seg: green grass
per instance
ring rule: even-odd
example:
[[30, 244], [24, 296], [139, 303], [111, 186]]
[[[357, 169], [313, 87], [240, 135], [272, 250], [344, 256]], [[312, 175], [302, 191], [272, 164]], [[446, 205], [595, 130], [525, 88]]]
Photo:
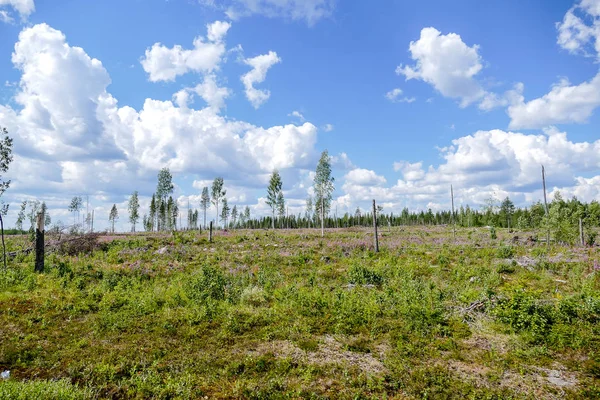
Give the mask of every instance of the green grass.
[[[592, 398], [600, 394], [600, 271], [593, 271], [593, 261], [599, 258], [598, 250], [553, 246], [546, 255], [546, 248], [508, 242], [513, 235], [499, 229], [493, 241], [485, 228], [459, 230], [456, 242], [450, 230], [442, 227], [397, 228], [383, 234], [380, 253], [373, 253], [369, 231], [357, 229], [330, 231], [324, 239], [315, 231], [246, 231], [218, 233], [213, 244], [197, 233], [124, 236], [87, 255], [71, 256], [49, 253], [44, 274], [33, 273], [33, 255], [18, 254], [0, 274], [0, 370], [11, 370], [11, 379], [0, 382], [0, 398], [237, 398], [562, 398]], [[21, 249], [28, 238], [16, 236], [8, 239], [9, 251]], [[168, 251], [158, 255], [157, 250], [166, 246]]]

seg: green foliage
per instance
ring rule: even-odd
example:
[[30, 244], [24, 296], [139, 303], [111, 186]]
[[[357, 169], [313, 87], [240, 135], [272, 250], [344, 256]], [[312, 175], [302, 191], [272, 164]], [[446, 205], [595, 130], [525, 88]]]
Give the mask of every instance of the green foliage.
[[490, 237], [492, 240], [496, 240], [497, 238], [496, 228], [492, 225], [491, 227], [490, 225]]
[[201, 301], [208, 299], [221, 300], [225, 299], [227, 279], [220, 269], [210, 265], [204, 265], [199, 271], [190, 277], [186, 285], [186, 292], [189, 298], [194, 300]]
[[[575, 250], [556, 243], [550, 246], [513, 243], [496, 249], [483, 228], [458, 229], [456, 242], [446, 227], [423, 226], [387, 231], [381, 253], [369, 251], [370, 230], [338, 230], [323, 240], [317, 232], [257, 231], [240, 230], [216, 236], [212, 244], [194, 230], [170, 235], [137, 234], [115, 240], [85, 254], [70, 256], [55, 252], [48, 255], [45, 274], [33, 273], [33, 255], [19, 253], [0, 274], [0, 325], [9, 330], [0, 342], [0, 365], [14, 373], [10, 380], [0, 382], [0, 398], [12, 398], [5, 393], [28, 393], [21, 398], [61, 398], [41, 392], [51, 385], [55, 393], [82, 393], [91, 398], [391, 398], [400, 394], [412, 398], [550, 398], [560, 390], [567, 398], [593, 397], [600, 368], [600, 281], [590, 261], [597, 259], [597, 248]], [[578, 386], [558, 388], [529, 379], [538, 368], [556, 368], [579, 379]], [[12, 236], [7, 239], [7, 249], [14, 252], [27, 244], [25, 237]], [[47, 376], [68, 379], [63, 382], [29, 380]], [[469, 232], [479, 245], [463, 244]], [[517, 380], [499, 380], [512, 375], [524, 378]], [[498, 236], [506, 237], [506, 230], [497, 227]], [[544, 264], [534, 261], [542, 253]]]
[[498, 258], [507, 259], [512, 258], [514, 255], [514, 248], [511, 246], [504, 245], [506, 246], [502, 246], [497, 249], [497, 254]]
[[91, 399], [95, 397], [91, 390], [72, 385], [69, 381], [65, 379], [59, 380], [35, 380], [22, 382], [11, 380], [0, 382], [0, 398], [8, 400], [50, 399], [57, 400], [76, 400]]
[[348, 279], [351, 284], [365, 285], [369, 284], [374, 285], [381, 285], [383, 281], [383, 276], [379, 273], [362, 265], [355, 264], [350, 267], [348, 274]]

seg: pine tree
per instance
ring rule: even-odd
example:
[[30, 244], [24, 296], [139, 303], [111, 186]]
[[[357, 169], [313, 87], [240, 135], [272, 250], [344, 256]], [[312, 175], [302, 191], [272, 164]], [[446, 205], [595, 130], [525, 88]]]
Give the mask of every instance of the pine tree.
[[211, 196], [213, 205], [215, 205], [216, 209], [216, 221], [218, 225], [219, 213], [219, 203], [226, 194], [226, 190], [223, 190], [223, 186], [224, 182], [222, 177], [217, 177], [213, 182], [211, 190]]
[[315, 204], [316, 211], [320, 214], [321, 220], [321, 233], [324, 237], [324, 223], [325, 215], [329, 212], [332, 199], [332, 194], [334, 190], [334, 179], [331, 173], [331, 160], [326, 149], [322, 154], [318, 163], [314, 180]]
[[306, 200], [306, 203], [305, 216], [308, 222], [310, 228], [310, 222], [312, 218], [313, 212], [313, 200], [311, 196], [308, 196]]
[[224, 224], [222, 228], [227, 229], [227, 224], [228, 218], [230, 214], [230, 209], [228, 205], [227, 199], [223, 196], [222, 203], [221, 220]]
[[208, 187], [204, 187], [202, 191], [200, 203], [200, 206], [203, 211], [203, 217], [204, 221], [203, 226], [204, 224], [204, 229], [206, 229], [206, 216], [207, 210], [210, 206], [210, 200], [209, 191]]
[[280, 218], [282, 226], [283, 228], [283, 218], [285, 215], [285, 202], [283, 194], [282, 190], [281, 192], [280, 190], [277, 196], [277, 207], [278, 217]]
[[282, 182], [281, 177], [278, 171], [274, 170], [270, 178], [269, 185], [267, 189], [267, 193], [266, 204], [270, 206], [272, 213], [272, 228], [275, 229], [275, 220], [276, 210], [278, 210], [278, 197], [282, 190]]
[[115, 203], [113, 205], [109, 214], [109, 220], [112, 224], [112, 233], [116, 232], [115, 231], [115, 222], [118, 218], [118, 211]]
[[154, 231], [154, 224], [157, 217], [157, 210], [156, 197], [154, 193], [151, 198], [149, 214], [147, 222], [148, 222], [148, 226], [150, 231]]
[[27, 201], [23, 201], [21, 204], [19, 213], [18, 214], [16, 222], [16, 228], [20, 231], [24, 230], [23, 229], [23, 223], [25, 219], [25, 212], [27, 205]]
[[174, 187], [172, 180], [172, 176], [168, 168], [162, 168], [158, 174], [158, 181], [157, 185], [156, 194], [158, 200], [160, 203], [156, 206], [160, 214], [158, 220], [161, 222], [158, 227], [158, 230], [164, 229], [165, 222], [171, 222], [171, 217], [165, 214], [168, 211], [167, 206], [167, 196], [173, 193]]
[[129, 216], [129, 220], [132, 225], [132, 231], [136, 233], [136, 225], [139, 219], [139, 205], [138, 192], [134, 191], [129, 200], [128, 205]]
[[238, 206], [234, 205], [232, 210], [231, 213], [232, 224], [235, 229], [237, 218], [238, 220], [238, 212], [237, 207]]

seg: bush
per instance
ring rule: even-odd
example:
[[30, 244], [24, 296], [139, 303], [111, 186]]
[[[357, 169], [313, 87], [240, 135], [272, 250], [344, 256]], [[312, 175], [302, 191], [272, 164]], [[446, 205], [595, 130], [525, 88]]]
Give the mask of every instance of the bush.
[[221, 300], [225, 299], [226, 278], [221, 270], [213, 266], [205, 265], [200, 271], [193, 276], [191, 278], [187, 285], [186, 290], [188, 297], [194, 300], [204, 300], [208, 298], [216, 300]]
[[89, 399], [93, 398], [92, 392], [88, 389], [84, 389], [71, 384], [67, 379], [55, 381], [38, 380], [21, 382], [11, 380], [0, 382], [0, 398], [14, 400], [43, 399], [71, 400], [80, 399]]
[[497, 249], [497, 254], [498, 258], [504, 258], [502, 259], [511, 258], [514, 256], [514, 250], [512, 246], [502, 246]]
[[348, 275], [349, 283], [354, 284], [364, 285], [368, 284], [377, 285], [381, 285], [383, 281], [383, 276], [379, 273], [369, 269], [367, 267], [360, 265], [354, 265], [348, 270]]
[[491, 226], [490, 229], [490, 237], [492, 240], [496, 240], [497, 239], [497, 235], [496, 230], [494, 226]]
[[553, 307], [549, 305], [542, 305], [533, 293], [519, 290], [510, 297], [499, 300], [493, 312], [500, 321], [509, 325], [517, 332], [526, 332], [531, 333], [536, 341], [540, 341], [545, 338], [553, 322]]

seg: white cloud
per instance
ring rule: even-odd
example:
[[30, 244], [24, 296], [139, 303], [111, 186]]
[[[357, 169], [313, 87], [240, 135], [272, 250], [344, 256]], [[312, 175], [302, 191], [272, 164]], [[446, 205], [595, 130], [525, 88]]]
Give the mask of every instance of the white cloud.
[[[247, 16], [258, 14], [268, 17], [281, 17], [293, 20], [304, 20], [310, 27], [321, 19], [326, 18], [331, 16], [335, 5], [335, 0], [228, 0], [221, 0], [217, 2], [226, 5], [226, 13], [228, 17], [234, 20]], [[215, 0], [210, 2], [215, 5]]]
[[[111, 79], [100, 61], [87, 55], [83, 49], [69, 45], [61, 32], [43, 23], [23, 30], [15, 47], [12, 63], [23, 72], [15, 98], [20, 108], [0, 105], [0, 119], [15, 140], [15, 160], [7, 177], [14, 181], [7, 199], [14, 201], [27, 194], [61, 195], [67, 197], [81, 193], [88, 193], [119, 203], [135, 188], [148, 195], [155, 187], [157, 169], [168, 166], [175, 175], [194, 174], [211, 178], [221, 175], [229, 182], [238, 181], [245, 187], [261, 182], [275, 167], [285, 172], [290, 185], [301, 176], [301, 171], [315, 166], [318, 155], [315, 148], [318, 129], [312, 124], [261, 127], [219, 115], [219, 103], [224, 97], [222, 92], [210, 90], [212, 75], [207, 75], [202, 87], [179, 92], [174, 96], [175, 102], [146, 99], [140, 111], [128, 106], [119, 106], [116, 99], [106, 91]], [[193, 110], [189, 105], [191, 93], [202, 95], [210, 106]]]
[[207, 25], [208, 41], [201, 37], [196, 37], [193, 42], [193, 49], [183, 49], [181, 45], [176, 45], [171, 48], [166, 47], [160, 43], [156, 43], [150, 48], [145, 51], [145, 55], [140, 61], [145, 72], [149, 74], [149, 80], [153, 82], [162, 81], [174, 81], [176, 77], [183, 75], [189, 72], [210, 73], [218, 69], [221, 62], [226, 52], [226, 48], [223, 39], [231, 25], [226, 22], [217, 21]]
[[293, 111], [292, 113], [288, 114], [288, 116], [297, 118], [298, 119], [302, 122], [304, 122], [306, 120], [302, 113], [301, 113], [298, 111]]
[[322, 128], [325, 132], [330, 132], [334, 130], [334, 125], [327, 123], [329, 124], [325, 124]]
[[478, 107], [484, 111], [489, 111], [495, 108], [500, 107], [504, 107], [521, 102], [523, 99], [522, 94], [524, 90], [524, 86], [523, 83], [518, 83], [514, 85], [513, 89], [507, 91], [502, 95], [500, 96], [495, 93], [487, 92], [484, 97], [481, 101]]
[[374, 170], [369, 170], [360, 168], [356, 168], [348, 172], [344, 177], [346, 184], [349, 184], [363, 186], [378, 186], [382, 185], [386, 183], [386, 179], [382, 176], [377, 175]]
[[220, 21], [216, 21], [213, 23], [207, 25], [207, 37], [209, 41], [214, 42], [221, 42], [231, 27], [231, 24], [228, 22]]
[[415, 79], [420, 79], [430, 84], [444, 96], [460, 100], [461, 107], [465, 107], [474, 102], [480, 100], [486, 93], [475, 78], [483, 67], [478, 45], [469, 46], [464, 43], [459, 35], [452, 33], [445, 35], [433, 27], [422, 28], [419, 40], [411, 42], [409, 48], [412, 59], [417, 63], [413, 66], [398, 66], [395, 73], [406, 76], [406, 80]]
[[[541, 199], [541, 165], [545, 165], [549, 187], [568, 195], [575, 195], [586, 202], [598, 197], [600, 176], [589, 176], [600, 169], [600, 139], [593, 142], [571, 142], [565, 133], [551, 127], [542, 134], [534, 135], [498, 130], [482, 131], [453, 140], [452, 145], [439, 150], [445, 162], [425, 168], [422, 162], [412, 163], [404, 161], [394, 163], [394, 169], [402, 173], [404, 177], [391, 186], [375, 184], [360, 185], [361, 180], [348, 174], [342, 187], [344, 192], [339, 201], [354, 208], [374, 198], [379, 202], [391, 202], [397, 210], [407, 205], [413, 209], [423, 209], [434, 203], [448, 208], [450, 200], [450, 184], [454, 186], [457, 204], [476, 206], [492, 195], [498, 198], [509, 196], [521, 206]], [[368, 176], [378, 176], [372, 171], [357, 169], [359, 177], [365, 176], [364, 181], [369, 182]]]
[[274, 65], [281, 62], [281, 61], [276, 52], [270, 50], [268, 54], [260, 55], [253, 58], [245, 58], [243, 62], [253, 68], [247, 73], [241, 76], [241, 80], [244, 84], [246, 97], [257, 110], [261, 105], [269, 99], [270, 95], [270, 91], [265, 89], [258, 89], [254, 88], [254, 84], [263, 82], [266, 78], [267, 71]]
[[173, 96], [173, 100], [180, 108], [187, 108], [192, 101], [194, 93], [198, 95], [216, 112], [220, 111], [225, 105], [225, 99], [231, 95], [231, 90], [225, 87], [219, 87], [216, 81], [216, 76], [213, 74], [208, 74], [203, 77], [203, 82], [192, 88], [184, 88], [177, 92]]
[[539, 98], [525, 102], [522, 96], [516, 100], [508, 108], [507, 112], [511, 119], [509, 128], [538, 128], [554, 124], [567, 123], [581, 123], [586, 122], [593, 112], [600, 104], [600, 72], [592, 80], [576, 85], [572, 85], [565, 79], [554, 85], [549, 93]]
[[403, 92], [400, 88], [395, 88], [385, 94], [385, 97], [392, 102], [404, 102], [411, 103], [413, 102], [417, 99], [413, 97], [407, 97], [399, 98], [400, 94], [401, 96]]
[[[11, 7], [19, 13], [22, 19], [26, 19], [29, 15], [35, 11], [35, 7], [34, 0], [0, 0], [0, 7], [5, 7], [3, 6]], [[0, 11], [0, 17], [3, 22], [14, 22], [13, 18], [9, 15], [7, 11]]]
[[[583, 0], [579, 3], [568, 10], [564, 17], [562, 22], [557, 23], [558, 34], [557, 43], [563, 48], [574, 54], [582, 54], [586, 56], [592, 56], [591, 51], [595, 52], [596, 57], [600, 57], [600, 1], [596, 0]], [[590, 21], [589, 25], [586, 21]]]
[[1, 21], [5, 23], [13, 23], [14, 21], [14, 19], [10, 16], [8, 12], [4, 10], [0, 10], [0, 21]]

